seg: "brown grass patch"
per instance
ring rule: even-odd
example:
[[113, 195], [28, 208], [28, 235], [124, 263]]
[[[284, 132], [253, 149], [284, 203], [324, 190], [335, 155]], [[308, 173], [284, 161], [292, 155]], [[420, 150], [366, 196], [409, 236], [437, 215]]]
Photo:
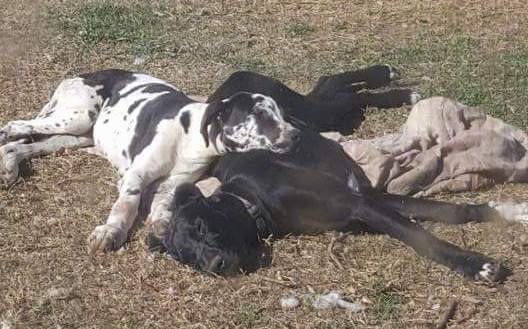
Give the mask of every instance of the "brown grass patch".
[[[133, 235], [125, 252], [91, 258], [87, 255], [85, 240], [90, 231], [106, 217], [115, 196], [115, 174], [104, 160], [78, 152], [33, 160], [34, 175], [7, 191], [0, 191], [0, 319], [16, 328], [253, 328], [424, 328], [436, 323], [452, 297], [460, 303], [448, 328], [526, 328], [528, 324], [526, 292], [528, 288], [528, 228], [519, 225], [501, 226], [494, 224], [457, 226], [429, 225], [429, 229], [455, 243], [507, 261], [515, 273], [505, 284], [493, 287], [475, 284], [423, 259], [399, 243], [384, 236], [351, 236], [334, 246], [334, 253], [345, 268], [341, 271], [326, 252], [333, 235], [289, 237], [274, 244], [273, 265], [250, 275], [227, 280], [205, 276], [166, 258], [151, 259], [145, 251], [143, 229]], [[141, 69], [170, 81], [189, 93], [207, 94], [234, 69], [249, 68], [281, 78], [294, 88], [307, 90], [319, 74], [336, 72], [385, 60], [395, 61], [409, 80], [416, 80], [419, 88], [454, 95], [473, 95], [471, 99], [495, 110], [493, 99], [479, 93], [489, 87], [496, 97], [506, 96], [519, 114], [528, 89], [520, 77], [509, 81], [507, 86], [489, 84], [478, 73], [490, 72], [505, 82], [504, 65], [519, 65], [520, 73], [526, 65], [522, 56], [503, 63], [494, 55], [523, 50], [528, 36], [526, 4], [522, 1], [358, 1], [219, 1], [158, 1], [166, 10], [160, 18], [167, 29], [163, 52], [152, 54], [140, 68], [133, 65], [135, 55], [126, 44], [102, 43], [85, 48], [76, 43], [69, 32], [49, 28], [46, 8], [61, 10], [80, 6], [76, 2], [49, 0], [37, 3], [26, 1], [3, 1], [4, 10], [0, 22], [0, 89], [0, 121], [30, 117], [43, 104], [50, 91], [61, 78], [82, 71], [111, 67]], [[353, 301], [363, 301], [368, 307], [365, 313], [351, 314], [341, 311], [317, 311], [306, 305], [287, 311], [280, 309], [279, 298], [290, 293], [324, 292], [337, 289]], [[526, 185], [508, 185], [478, 192], [440, 196], [447, 200], [476, 202], [504, 199], [527, 200]], [[406, 109], [372, 113], [358, 135], [365, 137], [393, 130], [404, 121]], [[450, 56], [435, 59], [435, 53], [421, 51], [434, 46], [435, 42], [459, 37], [470, 39], [469, 48], [437, 48]], [[499, 112], [512, 122], [527, 122], [505, 112]], [[469, 76], [479, 81], [476, 85], [467, 83]], [[458, 61], [470, 58], [470, 66]], [[289, 282], [287, 288], [276, 281]], [[114, 1], [128, 5], [131, 1]]]

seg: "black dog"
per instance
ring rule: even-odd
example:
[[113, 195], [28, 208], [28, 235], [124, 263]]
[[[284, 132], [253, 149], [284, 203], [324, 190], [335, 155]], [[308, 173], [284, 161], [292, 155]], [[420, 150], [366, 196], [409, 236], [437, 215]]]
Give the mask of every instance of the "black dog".
[[[341, 231], [373, 231], [387, 234], [409, 245], [418, 253], [469, 277], [489, 281], [502, 281], [511, 272], [492, 259], [478, 253], [464, 250], [432, 235], [411, 219], [439, 221], [452, 224], [466, 223], [471, 220], [487, 221], [501, 216], [488, 205], [459, 205], [384, 194], [373, 191], [360, 168], [345, 154], [340, 145], [322, 137], [299, 121], [307, 122], [308, 126], [316, 126], [316, 130], [337, 129], [349, 130], [355, 128], [333, 117], [332, 106], [324, 102], [330, 98], [313, 96], [307, 108], [305, 101], [294, 101], [298, 95], [277, 82], [259, 75], [244, 73], [245, 83], [236, 83], [236, 76], [229, 79], [211, 96], [220, 98], [238, 91], [254, 91], [256, 87], [259, 92], [271, 96], [289, 114], [300, 131], [300, 138], [288, 152], [281, 154], [258, 150], [242, 153], [232, 153], [224, 156], [212, 167], [211, 174], [221, 180], [222, 186], [211, 196], [206, 199], [194, 185], [184, 185], [175, 191], [173, 215], [168, 233], [162, 244], [174, 258], [205, 271], [228, 275], [257, 267], [262, 253], [263, 239], [271, 235], [278, 237], [288, 234], [315, 233], [332, 230]], [[345, 93], [351, 81], [339, 76], [334, 80], [329, 76], [325, 81], [331, 86], [328, 90], [320, 89], [324, 95]], [[377, 75], [367, 69], [361, 73], [367, 87]], [[324, 124], [314, 118], [328, 118]], [[387, 72], [385, 82], [391, 81]]]

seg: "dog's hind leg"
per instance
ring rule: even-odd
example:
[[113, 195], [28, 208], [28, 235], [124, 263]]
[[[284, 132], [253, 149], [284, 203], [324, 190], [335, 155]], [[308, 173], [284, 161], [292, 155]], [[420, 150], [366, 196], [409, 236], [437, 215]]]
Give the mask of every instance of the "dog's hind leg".
[[92, 128], [95, 118], [94, 116], [92, 121], [87, 114], [83, 113], [81, 114], [73, 112], [69, 115], [57, 115], [44, 118], [37, 118], [29, 120], [17, 120], [8, 122], [5, 126], [0, 129], [0, 146], [10, 141], [37, 135], [69, 135], [80, 136], [89, 132]]
[[376, 89], [387, 85], [393, 80], [399, 78], [399, 72], [390, 65], [375, 65], [366, 68], [337, 74], [320, 77], [318, 81], [310, 93], [307, 94], [308, 97], [313, 97], [321, 99], [331, 99], [336, 94], [343, 91], [356, 92], [363, 89]]
[[384, 207], [383, 203], [367, 200], [359, 196], [353, 196], [351, 201], [354, 206], [352, 209], [351, 218], [359, 220], [363, 222], [370, 227], [386, 234], [401, 241], [410, 246], [419, 254], [443, 265], [472, 279], [490, 281], [494, 282], [498, 281], [502, 281], [512, 272], [494, 260], [479, 253], [462, 249], [446, 241], [441, 240], [425, 230], [418, 224], [411, 221], [389, 208]]
[[410, 89], [401, 88], [403, 89], [393, 89], [385, 91], [377, 92], [364, 91], [357, 94], [361, 104], [367, 107], [374, 107], [382, 109], [389, 108], [395, 108], [400, 107], [404, 105], [413, 105], [417, 103], [421, 98], [420, 94]]
[[450, 224], [462, 224], [474, 221], [477, 222], [486, 222], [494, 220], [500, 220], [514, 222], [528, 222], [528, 204], [524, 203], [496, 204], [458, 204], [433, 200], [415, 198], [407, 196], [388, 194], [381, 194], [368, 196], [372, 199], [389, 206], [401, 215], [410, 218], [420, 221], [426, 220]]
[[81, 136], [86, 134], [92, 129], [102, 104], [102, 100], [95, 88], [85, 84], [83, 79], [77, 78], [63, 80], [59, 85], [49, 101], [35, 118], [28, 120], [18, 120], [10, 121], [0, 129], [0, 145], [3, 145], [11, 141], [36, 135], [68, 135]]
[[18, 140], [7, 144], [0, 147], [0, 183], [8, 186], [12, 184], [17, 180], [19, 173], [19, 165], [21, 161], [32, 158], [53, 153], [65, 149], [72, 149], [94, 145], [91, 137], [63, 135], [57, 135], [39, 141], [34, 143], [25, 143], [27, 140]]

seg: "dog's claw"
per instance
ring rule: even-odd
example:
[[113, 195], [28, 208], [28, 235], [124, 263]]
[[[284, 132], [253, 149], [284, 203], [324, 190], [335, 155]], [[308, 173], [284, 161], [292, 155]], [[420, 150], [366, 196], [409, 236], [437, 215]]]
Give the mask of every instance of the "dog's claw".
[[88, 246], [90, 254], [94, 254], [100, 251], [107, 252], [115, 251], [119, 249], [125, 242], [128, 235], [121, 229], [108, 224], [104, 225], [97, 226], [88, 238]]

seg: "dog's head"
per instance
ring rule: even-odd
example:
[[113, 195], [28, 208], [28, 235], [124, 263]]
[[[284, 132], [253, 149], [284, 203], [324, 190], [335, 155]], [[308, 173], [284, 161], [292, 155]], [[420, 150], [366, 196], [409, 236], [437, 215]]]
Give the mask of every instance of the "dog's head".
[[202, 119], [201, 132], [208, 147], [210, 140], [220, 152], [242, 152], [254, 149], [263, 149], [280, 153], [287, 152], [295, 141], [299, 131], [284, 120], [282, 111], [273, 99], [265, 95], [240, 92], [228, 98], [209, 104]]
[[170, 222], [168, 232], [164, 239], [163, 244], [171, 256], [177, 260], [193, 266], [202, 271], [224, 275], [234, 275], [243, 271], [252, 271], [258, 267], [262, 259], [264, 248], [261, 238], [269, 236], [270, 230], [263, 220], [247, 209], [248, 205], [232, 194], [219, 192], [206, 199], [193, 184], [186, 184], [179, 187], [175, 194], [173, 216]]

